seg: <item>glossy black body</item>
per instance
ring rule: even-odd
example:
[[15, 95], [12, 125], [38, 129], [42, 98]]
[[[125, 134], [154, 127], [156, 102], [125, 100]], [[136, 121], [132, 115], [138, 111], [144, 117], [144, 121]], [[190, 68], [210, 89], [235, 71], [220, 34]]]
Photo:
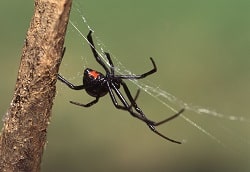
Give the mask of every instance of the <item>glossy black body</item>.
[[[85, 107], [89, 107], [95, 104], [99, 101], [99, 98], [104, 96], [109, 93], [111, 99], [115, 107], [119, 109], [127, 111], [133, 116], [146, 123], [151, 130], [155, 133], [163, 138], [172, 142], [180, 144], [181, 142], [172, 139], [160, 133], [155, 127], [162, 124], [167, 122], [175, 118], [181, 114], [184, 110], [183, 108], [178, 112], [172, 116], [166, 119], [159, 122], [155, 122], [148, 119], [141, 109], [137, 105], [136, 100], [139, 94], [139, 89], [134, 99], [132, 96], [126, 84], [122, 79], [141, 79], [146, 77], [156, 72], [157, 68], [153, 59], [154, 58], [150, 58], [153, 65], [153, 69], [143, 74], [139, 75], [115, 75], [114, 70], [114, 66], [109, 54], [110, 53], [105, 53], [107, 59], [109, 64], [109, 66], [106, 65], [99, 54], [96, 50], [91, 36], [92, 32], [91, 30], [87, 37], [89, 43], [93, 54], [97, 62], [102, 66], [106, 73], [106, 75], [94, 70], [88, 68], [84, 70], [83, 79], [83, 84], [78, 86], [74, 85], [58, 74], [58, 79], [65, 84], [70, 88], [74, 90], [81, 90], [85, 89], [85, 91], [91, 96], [96, 98], [92, 101], [86, 104], [78, 103], [79, 102], [70, 101], [70, 103], [80, 106]], [[126, 97], [120, 91], [121, 86], [124, 90]], [[118, 102], [122, 103], [121, 106]], [[62, 54], [66, 51], [64, 50]]]

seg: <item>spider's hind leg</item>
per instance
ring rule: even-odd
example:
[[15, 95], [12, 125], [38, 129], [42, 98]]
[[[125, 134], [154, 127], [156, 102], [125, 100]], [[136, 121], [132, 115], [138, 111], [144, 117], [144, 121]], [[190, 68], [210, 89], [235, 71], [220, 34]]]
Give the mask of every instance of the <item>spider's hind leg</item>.
[[167, 137], [159, 132], [160, 131], [157, 131], [153, 125], [149, 124], [147, 124], [151, 130], [152, 131], [156, 134], [165, 139], [174, 143], [181, 144], [181, 142], [179, 141], [177, 141], [168, 137]]
[[182, 113], [183, 113], [184, 109], [184, 108], [182, 109], [178, 112], [172, 116], [166, 119], [159, 122], [152, 122], [154, 123], [150, 122], [147, 122], [147, 120], [143, 121], [146, 122], [150, 129], [155, 133], [165, 139], [178, 144], [182, 144], [180, 143], [182, 142], [174, 140], [168, 137], [167, 137], [156, 130], [155, 127], [156, 126], [160, 125], [169, 121], [176, 118], [177, 117]]

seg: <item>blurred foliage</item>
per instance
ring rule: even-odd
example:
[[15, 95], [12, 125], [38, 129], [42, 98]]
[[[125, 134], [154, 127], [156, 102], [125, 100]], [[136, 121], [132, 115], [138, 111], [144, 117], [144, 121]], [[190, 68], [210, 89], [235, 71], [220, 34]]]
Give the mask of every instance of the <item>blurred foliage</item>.
[[[151, 133], [145, 124], [131, 117], [128, 113], [115, 109], [108, 96], [102, 98], [98, 104], [90, 108], [82, 108], [71, 105], [68, 101], [73, 100], [85, 103], [93, 99], [84, 92], [78, 92], [70, 90], [58, 82], [57, 96], [54, 103], [53, 113], [48, 132], [48, 143], [45, 150], [42, 167], [42, 171], [186, 171], [242, 171], [250, 171], [249, 159], [250, 155], [249, 144], [249, 114], [248, 109], [250, 94], [250, 75], [249, 70], [250, 60], [249, 55], [250, 51], [250, 1], [240, 0], [202, 1], [194, 0], [186, 1], [182, 0], [176, 1], [169, 0], [163, 1], [117, 1], [111, 0], [103, 1], [87, 0], [83, 2], [75, 0], [71, 16], [71, 20], [78, 25], [83, 33], [87, 34], [87, 26], [81, 21], [77, 8], [86, 17], [89, 25], [95, 30], [95, 34], [119, 60], [131, 71], [138, 74], [149, 70], [151, 66], [148, 57], [153, 56], [158, 66], [158, 72], [146, 79], [166, 90], [185, 102], [218, 111], [226, 116], [245, 117], [244, 121], [234, 121], [209, 115], [205, 116], [188, 111], [184, 114], [222, 142], [218, 143], [191, 125], [181, 118], [175, 120], [159, 128], [161, 132], [172, 138], [180, 140], [185, 139], [187, 143], [180, 145], [167, 142]], [[0, 111], [4, 116], [12, 97], [24, 39], [33, 11], [33, 1], [0, 1], [0, 13], [1, 29], [0, 33], [1, 61], [0, 73], [2, 80], [0, 88]], [[59, 72], [76, 84], [81, 83], [81, 74], [85, 66], [101, 69], [96, 63], [85, 40], [69, 25], [65, 44], [67, 50]], [[150, 119], [159, 120], [174, 113], [143, 91], [137, 102]], [[129, 83], [132, 92], [136, 93], [136, 86]]]

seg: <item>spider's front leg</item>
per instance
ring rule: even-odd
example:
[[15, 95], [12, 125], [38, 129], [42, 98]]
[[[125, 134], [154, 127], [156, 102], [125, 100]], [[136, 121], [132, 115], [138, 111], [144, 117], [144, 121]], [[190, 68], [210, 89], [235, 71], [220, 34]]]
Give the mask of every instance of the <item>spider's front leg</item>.
[[90, 44], [89, 44], [93, 54], [97, 62], [103, 67], [106, 72], [109, 72], [109, 70], [105, 64], [101, 59], [97, 51], [96, 50], [92, 37], [92, 31], [90, 30], [87, 36], [87, 39]]
[[63, 83], [67, 85], [68, 87], [74, 90], [80, 90], [85, 89], [84, 85], [82, 85], [76, 86], [71, 83], [64, 78], [59, 74], [58, 75], [58, 80], [59, 80]]
[[146, 77], [156, 72], [157, 72], [157, 67], [152, 57], [150, 57], [150, 59], [153, 65], [153, 69], [152, 69], [149, 71], [140, 75], [116, 75], [117, 78], [126, 79], [141, 79]]

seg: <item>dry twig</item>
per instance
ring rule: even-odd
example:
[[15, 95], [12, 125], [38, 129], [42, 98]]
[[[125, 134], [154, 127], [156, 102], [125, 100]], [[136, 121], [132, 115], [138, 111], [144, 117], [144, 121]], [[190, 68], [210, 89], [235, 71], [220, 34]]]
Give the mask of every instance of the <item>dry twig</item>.
[[27, 33], [24, 46], [13, 98], [5, 118], [0, 140], [0, 171], [39, 171], [43, 151], [46, 141], [47, 128], [56, 91], [56, 86], [57, 74], [60, 63], [66, 29], [68, 22], [72, 0], [35, 0], [35, 11]]

